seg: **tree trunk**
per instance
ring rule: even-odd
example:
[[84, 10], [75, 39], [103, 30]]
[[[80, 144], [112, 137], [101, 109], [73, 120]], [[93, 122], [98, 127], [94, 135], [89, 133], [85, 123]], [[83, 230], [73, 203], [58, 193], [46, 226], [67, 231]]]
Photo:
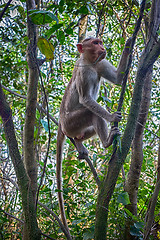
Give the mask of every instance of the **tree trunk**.
[[33, 0], [27, 0], [27, 25], [29, 42], [28, 47], [27, 54], [27, 58], [29, 70], [28, 87], [27, 95], [26, 112], [25, 120], [24, 133], [24, 161], [28, 176], [29, 176], [30, 180], [30, 184], [33, 196], [34, 202], [36, 202], [37, 182], [37, 166], [35, 158], [34, 139], [34, 132], [35, 120], [36, 112], [37, 94], [37, 90], [39, 77], [39, 73], [38, 69], [36, 48], [37, 44], [37, 31], [36, 27], [31, 21], [28, 15], [28, 10], [36, 8], [35, 7], [35, 1]]
[[[147, 73], [145, 80], [143, 91], [142, 99], [138, 121], [136, 125], [135, 135], [133, 141], [132, 146], [132, 150], [131, 163], [130, 167], [125, 186], [125, 191], [127, 191], [129, 195], [129, 197], [131, 204], [127, 205], [126, 207], [132, 214], [137, 215], [137, 197], [139, 182], [139, 178], [140, 176], [143, 159], [143, 133], [145, 124], [147, 119], [150, 101], [151, 88], [152, 80], [152, 70]], [[130, 226], [133, 225], [133, 221], [127, 220], [125, 227], [126, 225], [126, 227], [124, 235], [124, 239], [128, 240], [135, 239], [135, 237], [131, 235], [130, 234]]]
[[[37, 92], [38, 83], [39, 77], [39, 71], [37, 61], [37, 30], [36, 25], [32, 23], [31, 19], [29, 17], [29, 13], [28, 11], [36, 8], [35, 5], [35, 0], [28, 0], [26, 1], [27, 7], [27, 33], [29, 40], [29, 42], [27, 52], [27, 58], [29, 71], [28, 84], [27, 98], [26, 109], [25, 123], [24, 130], [24, 162], [27, 173], [29, 177], [29, 187], [31, 190], [33, 199], [34, 209], [36, 213], [36, 204], [37, 182], [37, 165], [35, 157], [34, 135], [34, 131], [36, 114]], [[29, 233], [29, 227], [25, 218], [24, 233], [24, 240], [30, 240], [31, 238], [30, 234]], [[41, 238], [39, 235], [37, 239]]]
[[5, 97], [2, 90], [1, 83], [0, 86], [0, 115], [2, 118], [4, 129], [6, 139], [9, 150], [10, 156], [12, 160], [14, 167], [16, 175], [18, 181], [18, 185], [21, 193], [23, 211], [25, 219], [25, 224], [27, 231], [27, 235], [23, 236], [25, 240], [37, 240], [41, 239], [41, 233], [38, 227], [36, 216], [36, 213], [34, 205], [33, 198], [30, 186], [30, 182], [27, 175], [25, 170], [23, 161], [19, 151], [17, 142], [15, 134], [14, 126], [12, 118], [12, 112], [9, 105], [8, 104], [5, 99]]
[[[139, 179], [141, 171], [141, 168], [143, 160], [143, 133], [145, 124], [147, 119], [150, 102], [150, 98], [152, 83], [152, 74], [153, 68], [150, 69], [149, 68], [146, 77], [144, 81], [144, 85], [141, 105], [137, 124], [132, 146], [132, 153], [130, 169], [127, 178], [126, 182], [125, 189], [128, 192], [131, 204], [127, 205], [126, 207], [132, 214], [137, 215], [137, 196], [139, 183]], [[159, 17], [160, 11], [158, 10], [160, 2], [159, 0], [153, 0], [152, 3], [150, 18], [149, 29], [145, 30], [149, 33], [147, 37], [150, 42], [149, 46], [150, 46], [151, 49], [155, 41], [155, 37], [159, 26]], [[129, 240], [136, 239], [136, 237], [132, 236], [130, 233], [130, 226], [134, 224], [129, 219], [126, 223], [126, 227], [124, 235], [125, 240]]]

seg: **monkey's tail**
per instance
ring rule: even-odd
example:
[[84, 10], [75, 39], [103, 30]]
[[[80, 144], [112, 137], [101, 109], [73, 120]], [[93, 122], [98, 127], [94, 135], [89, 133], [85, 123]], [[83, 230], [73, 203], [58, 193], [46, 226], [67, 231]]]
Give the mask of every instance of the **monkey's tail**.
[[68, 234], [66, 235], [67, 239], [71, 240], [72, 238], [70, 234], [65, 213], [64, 204], [63, 194], [62, 190], [62, 162], [63, 146], [65, 138], [65, 136], [63, 132], [62, 131], [60, 123], [59, 125], [57, 139], [57, 143], [56, 160], [56, 172], [57, 184], [58, 194], [58, 198], [60, 210], [62, 221], [65, 227]]

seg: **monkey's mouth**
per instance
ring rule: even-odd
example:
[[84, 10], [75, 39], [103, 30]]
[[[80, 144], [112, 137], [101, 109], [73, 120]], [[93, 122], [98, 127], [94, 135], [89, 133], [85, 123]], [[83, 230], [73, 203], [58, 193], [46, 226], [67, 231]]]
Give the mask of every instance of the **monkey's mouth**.
[[99, 56], [96, 60], [96, 62], [98, 62], [105, 58], [106, 54], [106, 51], [102, 51], [104, 52], [99, 52], [98, 54]]
[[106, 54], [106, 51], [102, 51], [104, 52], [100, 52], [99, 57], [101, 58], [105, 58]]

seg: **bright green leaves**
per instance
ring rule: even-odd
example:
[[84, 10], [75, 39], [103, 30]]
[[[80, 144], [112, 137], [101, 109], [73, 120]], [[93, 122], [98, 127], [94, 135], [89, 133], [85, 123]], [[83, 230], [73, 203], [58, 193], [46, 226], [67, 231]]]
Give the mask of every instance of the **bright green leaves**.
[[129, 196], [127, 192], [124, 192], [120, 193], [117, 200], [118, 202], [124, 204], [122, 205], [126, 205], [130, 204]]
[[38, 47], [42, 54], [45, 55], [46, 59], [49, 60], [49, 61], [54, 59], [54, 47], [52, 43], [46, 39], [44, 38], [39, 38], [37, 44]]
[[37, 25], [44, 25], [48, 23], [51, 23], [52, 21], [56, 21], [58, 25], [58, 19], [54, 14], [49, 11], [41, 10], [30, 10], [30, 14], [29, 15], [33, 23]]

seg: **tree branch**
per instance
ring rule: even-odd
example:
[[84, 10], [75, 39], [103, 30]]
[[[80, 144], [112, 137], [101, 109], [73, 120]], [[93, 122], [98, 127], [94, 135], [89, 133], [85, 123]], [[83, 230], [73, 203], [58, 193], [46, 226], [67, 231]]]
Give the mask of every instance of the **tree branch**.
[[9, 0], [8, 2], [0, 14], [0, 21], [1, 21], [5, 12], [9, 6], [12, 0]]
[[[28, 98], [24, 95], [19, 94], [11, 90], [3, 85], [2, 84], [2, 88], [11, 93], [11, 94], [15, 94], [14, 95], [23, 99], [27, 99]], [[43, 112], [43, 113], [47, 114], [47, 110], [44, 109], [40, 104], [36, 103], [36, 106], [38, 110]], [[58, 126], [58, 122], [53, 116], [49, 114], [49, 118]]]
[[101, 182], [95, 169], [88, 155], [84, 154], [86, 155], [79, 155], [79, 157], [77, 158], [81, 159], [85, 159], [88, 164], [90, 168], [92, 173], [93, 173], [94, 178], [99, 188], [101, 183]]
[[70, 239], [70, 235], [69, 235], [67, 230], [66, 229], [57, 215], [51, 210], [46, 206], [40, 202], [38, 200], [38, 204], [41, 206], [53, 216], [57, 221], [61, 229], [67, 238], [68, 239]]
[[14, 126], [12, 118], [12, 112], [9, 105], [6, 101], [4, 94], [2, 90], [1, 83], [0, 84], [0, 115], [2, 118], [4, 129], [4, 131], [7, 143], [9, 149], [9, 153], [11, 157], [14, 167], [16, 175], [18, 182], [18, 184], [22, 198], [22, 205], [24, 213], [25, 219], [25, 220], [29, 226], [30, 224], [30, 231], [33, 233], [30, 235], [30, 239], [36, 239], [33, 237], [41, 235], [40, 234], [40, 230], [38, 228], [35, 209], [34, 207], [34, 203], [32, 193], [31, 191], [29, 179], [26, 173], [23, 161], [20, 154], [18, 147], [18, 145], [15, 134]]
[[152, 197], [150, 203], [148, 211], [148, 215], [147, 217], [145, 229], [144, 233], [144, 237], [143, 240], [148, 240], [149, 238], [150, 231], [153, 223], [154, 217], [155, 205], [156, 207], [157, 200], [160, 190], [160, 179], [156, 184], [154, 192]]

